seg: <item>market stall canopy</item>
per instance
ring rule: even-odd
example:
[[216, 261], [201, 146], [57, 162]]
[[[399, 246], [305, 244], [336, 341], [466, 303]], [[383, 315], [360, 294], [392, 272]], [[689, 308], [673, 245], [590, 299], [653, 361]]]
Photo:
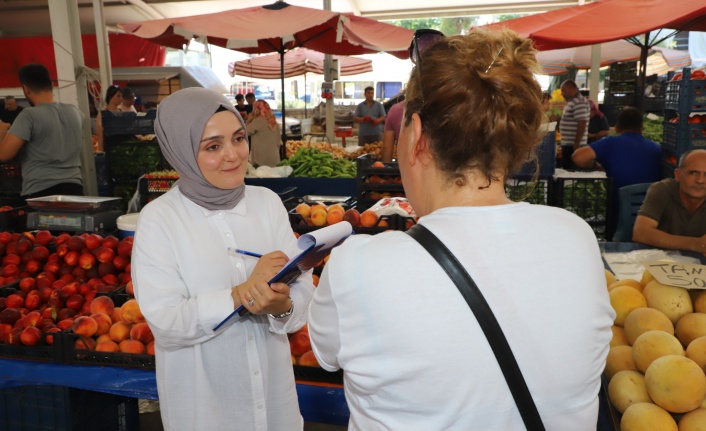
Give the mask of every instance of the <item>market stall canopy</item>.
[[[591, 69], [591, 46], [582, 46], [584, 47], [567, 48], [555, 50], [542, 51], [537, 54], [537, 58], [546, 75], [558, 75], [565, 74], [569, 68], [582, 69]], [[653, 47], [652, 52], [647, 59], [647, 75], [658, 74], [665, 74], [670, 71], [677, 70], [690, 65], [691, 59], [688, 51], [675, 50], [659, 47]], [[627, 61], [635, 61], [640, 59], [641, 48], [624, 40], [618, 40], [601, 44], [601, 51], [600, 66], [607, 66], [616, 62]]]
[[513, 29], [520, 34], [532, 38], [538, 50], [560, 49], [602, 43], [642, 35], [655, 30], [667, 28], [683, 31], [706, 31], [706, 0], [598, 0], [593, 2], [509, 20], [489, 25], [491, 27], [504, 27]]
[[180, 48], [192, 39], [247, 53], [258, 53], [281, 52], [298, 47], [306, 47], [329, 54], [342, 55], [354, 55], [384, 51], [403, 59], [408, 57], [407, 50], [413, 35], [411, 30], [353, 15], [289, 5], [282, 0], [270, 5], [230, 10], [209, 14], [118, 24], [124, 31], [169, 47]]
[[[229, 63], [229, 76], [244, 76], [263, 79], [272, 79], [281, 78], [281, 60], [279, 54], [269, 54], [245, 60]], [[284, 58], [284, 77], [287, 78], [302, 75], [306, 73], [323, 74], [324, 60], [324, 54], [316, 51], [301, 48], [285, 52]], [[333, 56], [339, 61], [340, 75], [346, 76], [373, 71], [372, 61], [361, 58], [341, 56]]]

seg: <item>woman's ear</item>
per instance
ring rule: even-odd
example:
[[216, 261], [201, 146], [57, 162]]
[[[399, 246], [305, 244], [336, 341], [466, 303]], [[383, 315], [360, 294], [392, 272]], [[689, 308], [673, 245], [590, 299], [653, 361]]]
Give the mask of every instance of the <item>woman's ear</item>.
[[427, 137], [424, 133], [421, 117], [416, 113], [412, 115], [412, 124], [411, 124], [413, 144], [412, 153], [412, 163], [418, 160], [425, 165], [432, 158], [429, 149], [429, 145]]

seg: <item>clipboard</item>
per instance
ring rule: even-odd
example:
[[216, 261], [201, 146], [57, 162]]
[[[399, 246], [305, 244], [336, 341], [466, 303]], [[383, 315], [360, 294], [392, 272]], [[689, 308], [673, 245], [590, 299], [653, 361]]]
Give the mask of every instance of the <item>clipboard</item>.
[[[342, 221], [341, 222], [319, 229], [307, 234], [301, 235], [297, 241], [297, 245], [302, 251], [288, 262], [267, 284], [270, 284], [278, 282], [288, 284], [292, 283], [303, 273], [311, 269], [328, 255], [333, 248], [341, 244], [346, 238], [352, 234], [352, 227], [348, 221]], [[247, 309], [241, 305], [217, 325], [212, 329], [215, 331], [221, 327], [236, 314], [243, 316], [249, 313]]]

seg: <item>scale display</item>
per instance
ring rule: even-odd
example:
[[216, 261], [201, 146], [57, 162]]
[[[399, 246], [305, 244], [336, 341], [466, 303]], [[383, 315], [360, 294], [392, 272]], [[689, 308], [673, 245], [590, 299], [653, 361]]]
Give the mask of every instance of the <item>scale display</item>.
[[73, 215], [69, 216], [65, 215], [60, 215], [38, 214], [38, 223], [40, 227], [55, 228], [53, 227], [64, 228], [80, 229], [82, 226], [82, 215]]

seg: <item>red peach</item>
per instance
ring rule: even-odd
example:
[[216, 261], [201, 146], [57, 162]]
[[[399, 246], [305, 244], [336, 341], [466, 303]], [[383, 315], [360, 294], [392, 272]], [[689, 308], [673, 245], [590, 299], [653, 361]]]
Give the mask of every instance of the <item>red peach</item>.
[[85, 301], [83, 296], [79, 294], [73, 294], [66, 299], [66, 308], [68, 308], [77, 311], [81, 310]]
[[109, 249], [116, 250], [119, 243], [119, 241], [116, 237], [111, 235], [112, 236], [109, 236], [105, 237], [102, 243], [102, 247], [108, 248]]
[[138, 304], [135, 299], [130, 299], [124, 303], [121, 307], [121, 315], [122, 321], [132, 324], [144, 321], [144, 317], [142, 314]]
[[21, 344], [29, 346], [33, 346], [37, 344], [41, 338], [42, 334], [41, 330], [34, 326], [28, 326], [21, 332], [20, 336], [20, 340]]
[[92, 318], [88, 316], [80, 316], [74, 320], [72, 328], [73, 332], [84, 337], [91, 337], [95, 334], [98, 329], [98, 325], [96, 321]]
[[52, 327], [54, 328], [49, 328], [45, 331], [44, 332], [48, 335], [45, 335], [45, 340], [48, 345], [53, 345], [54, 343], [54, 333], [60, 332], [62, 331], [61, 329], [57, 327]]
[[14, 308], [18, 309], [23, 307], [24, 305], [24, 300], [21, 296], [16, 293], [8, 296], [7, 295], [6, 302], [6, 307], [9, 308]]
[[46, 245], [50, 243], [54, 240], [54, 237], [49, 230], [42, 230], [38, 231], [35, 235], [35, 242], [38, 244], [42, 245]]
[[79, 258], [79, 266], [86, 270], [88, 270], [94, 267], [96, 261], [95, 256], [91, 255], [93, 254], [83, 253]]
[[25, 307], [30, 310], [35, 310], [39, 308], [42, 302], [39, 294], [37, 290], [33, 290], [28, 293], [26, 298], [25, 299]]
[[120, 352], [126, 353], [139, 354], [145, 354], [145, 345], [139, 341], [128, 339], [129, 340], [124, 340], [119, 343], [119, 348]]
[[92, 314], [98, 313], [102, 313], [111, 316], [115, 307], [114, 302], [111, 297], [107, 296], [96, 296], [91, 302], [90, 309]]
[[155, 339], [147, 323], [141, 322], [133, 325], [130, 332], [130, 339], [139, 341], [145, 345], [149, 343]]
[[36, 279], [32, 277], [27, 277], [20, 280], [19, 287], [22, 290], [26, 292], [36, 289]]
[[308, 334], [300, 333], [295, 333], [289, 338], [291, 353], [298, 357], [307, 351], [311, 349], [311, 345], [310, 340]]
[[85, 240], [83, 237], [79, 236], [72, 236], [67, 243], [70, 249], [74, 251], [79, 251], [79, 252], [85, 248]]
[[130, 332], [131, 328], [130, 325], [124, 322], [120, 321], [112, 324], [109, 333], [111, 338], [114, 342], [118, 343], [124, 340], [128, 340], [130, 336]]
[[83, 337], [76, 339], [76, 340], [74, 344], [76, 350], [95, 350], [96, 344], [96, 342], [94, 338], [88, 337]]
[[110, 341], [106, 341], [98, 342], [96, 346], [95, 351], [100, 352], [109, 352], [113, 353], [121, 351], [119, 349], [119, 348], [118, 344], [112, 341], [112, 340]]
[[297, 361], [297, 364], [300, 365], [305, 366], [320, 367], [320, 366], [312, 350], [309, 350], [301, 355]]
[[76, 251], [69, 251], [64, 257], [64, 262], [71, 267], [75, 267], [78, 263], [80, 255], [80, 253]]
[[97, 260], [101, 262], [112, 262], [113, 258], [115, 257], [115, 253], [113, 249], [102, 247], [96, 249], [93, 253]]
[[67, 330], [73, 327], [73, 320], [74, 319], [70, 318], [69, 319], [59, 320], [57, 323], [57, 327], [61, 330]]
[[93, 233], [92, 234], [88, 234], [85, 239], [85, 245], [89, 250], [93, 250], [99, 248], [103, 240], [101, 236]]

